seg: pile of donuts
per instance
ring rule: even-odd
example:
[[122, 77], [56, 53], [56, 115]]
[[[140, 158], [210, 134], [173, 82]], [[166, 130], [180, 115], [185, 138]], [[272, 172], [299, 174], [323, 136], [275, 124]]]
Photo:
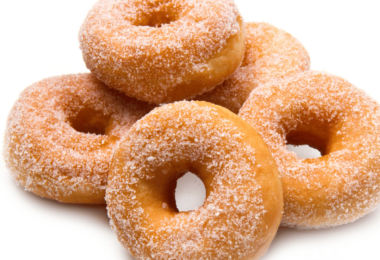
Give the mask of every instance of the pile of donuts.
[[[380, 204], [380, 106], [362, 91], [342, 78], [324, 72], [310, 71], [310, 57], [299, 41], [286, 32], [266, 23], [244, 22], [233, 0], [100, 0], [93, 6], [80, 29], [79, 38], [84, 60], [91, 73], [61, 76], [45, 79], [26, 88], [15, 103], [8, 118], [4, 144], [4, 159], [14, 179], [27, 190], [43, 197], [65, 203], [90, 204], [107, 204], [110, 223], [120, 241], [136, 259], [153, 260], [228, 259], [239, 260], [258, 259], [266, 252], [280, 225], [301, 229], [326, 228], [349, 223], [374, 210]], [[174, 195], [178, 179], [189, 171], [197, 175], [206, 186], [206, 198], [202, 207], [186, 212], [179, 212]], [[322, 157], [303, 159], [287, 149], [288, 144], [310, 146], [320, 150]]]

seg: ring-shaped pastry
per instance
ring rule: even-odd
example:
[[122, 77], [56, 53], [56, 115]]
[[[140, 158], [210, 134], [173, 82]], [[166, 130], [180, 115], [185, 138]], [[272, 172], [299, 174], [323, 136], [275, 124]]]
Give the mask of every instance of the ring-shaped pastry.
[[[363, 92], [342, 78], [325, 73], [309, 71], [285, 80], [267, 84], [254, 90], [238, 114], [256, 129], [267, 144], [277, 163], [284, 189], [284, 208], [283, 225], [302, 229], [331, 227], [351, 222], [375, 209], [380, 204], [380, 106]], [[300, 158], [293, 152], [287, 150], [286, 144], [299, 145], [308, 145], [321, 151], [322, 157], [304, 159]]]
[[[258, 134], [245, 122], [235, 114], [224, 108], [205, 102], [179, 102], [161, 107], [154, 110], [135, 124], [131, 129], [128, 136], [121, 141], [112, 159], [106, 199], [111, 223], [122, 244], [138, 259], [172, 260], [209, 259], [231, 259], [240, 260], [257, 259], [264, 254], [275, 235], [281, 219], [282, 205], [282, 190], [275, 163], [267, 147]], [[178, 212], [174, 196], [177, 179], [188, 171], [197, 174], [204, 183], [206, 190], [206, 199], [203, 205], [194, 211]]]
[[233, 0], [150, 0], [146, 1], [136, 0], [100, 0], [93, 7], [83, 24], [79, 35], [83, 57], [87, 66], [98, 78], [109, 86], [125, 93], [129, 96], [156, 104], [167, 103], [191, 98], [212, 89], [218, 84], [222, 82], [236, 70], [241, 62], [244, 54], [244, 32], [243, 21]]
[[8, 117], [4, 146], [4, 157], [7, 165], [16, 181], [27, 190], [40, 196], [68, 203], [81, 203], [104, 204], [105, 191], [111, 157], [117, 142], [122, 136], [126, 135], [130, 127], [139, 119], [151, 110], [152, 106], [144, 102], [127, 97], [123, 94], [109, 88], [90, 74], [78, 74], [54, 77], [43, 80], [32, 85], [24, 90], [14, 105]]

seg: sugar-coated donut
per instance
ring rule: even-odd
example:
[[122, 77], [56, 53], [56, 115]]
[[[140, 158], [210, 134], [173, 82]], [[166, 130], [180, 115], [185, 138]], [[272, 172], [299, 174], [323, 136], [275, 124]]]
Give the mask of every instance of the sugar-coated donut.
[[[137, 259], [167, 260], [220, 259], [249, 260], [257, 259], [265, 253], [275, 235], [281, 220], [282, 210], [282, 190], [275, 162], [263, 140], [249, 125], [236, 115], [224, 108], [205, 102], [188, 102], [184, 101], [157, 108], [139, 121], [131, 129], [128, 136], [121, 141], [112, 159], [106, 197], [111, 224], [121, 242]], [[197, 174], [206, 186], [206, 199], [203, 205], [194, 211], [178, 212], [174, 196], [177, 179], [188, 171]]]
[[147, 103], [129, 98], [114, 90], [110, 90], [93, 76], [89, 74], [76, 74], [49, 78], [34, 84], [24, 90], [14, 105], [8, 117], [4, 146], [4, 157], [7, 165], [16, 181], [26, 189], [40, 196], [68, 203], [88, 203], [101, 204], [105, 203], [105, 190], [111, 156], [117, 141], [126, 134], [130, 127], [140, 118], [150, 111], [153, 107]]
[[190, 98], [212, 89], [228, 77], [237, 69], [243, 58], [244, 52], [244, 31], [242, 19], [233, 0], [121, 0], [101, 0], [93, 6], [81, 28], [79, 36], [83, 57], [88, 68], [102, 81], [111, 87], [124, 92], [129, 96], [153, 103], [159, 104], [172, 102]]
[[249, 22], [245, 24], [246, 35], [245, 44], [245, 55], [241, 66], [235, 71], [231, 77], [213, 90], [197, 97], [193, 99], [206, 101], [223, 106], [231, 110], [232, 112], [237, 113], [246, 100], [253, 89], [265, 83], [276, 80], [281, 80], [285, 78], [310, 69], [310, 59], [307, 51], [298, 40], [288, 33], [269, 24], [260, 22], [260, 23]]
[[[358, 89], [342, 78], [324, 73], [310, 71], [295, 76], [289, 79], [267, 84], [254, 90], [238, 114], [255, 128], [262, 137], [269, 147], [277, 163], [284, 188], [284, 215], [282, 225], [303, 229], [335, 226], [351, 222], [372, 211], [378, 206], [380, 197], [380, 106], [362, 91]], [[306, 144], [321, 151], [322, 157], [316, 158], [301, 159], [293, 152], [287, 150], [286, 144], [301, 145]]]

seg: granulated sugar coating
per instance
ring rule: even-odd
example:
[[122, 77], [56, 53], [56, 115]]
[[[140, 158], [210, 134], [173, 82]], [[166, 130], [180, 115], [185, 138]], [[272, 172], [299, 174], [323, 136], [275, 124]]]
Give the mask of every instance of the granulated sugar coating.
[[[303, 229], [335, 226], [351, 222], [375, 209], [379, 205], [380, 184], [380, 106], [363, 92], [339, 77], [319, 72], [306, 72], [285, 80], [267, 84], [254, 90], [247, 101], [241, 109], [239, 115], [257, 130], [269, 147], [277, 163], [284, 188], [284, 215], [282, 225]], [[307, 144], [321, 151], [322, 157], [305, 159], [298, 158], [294, 152], [288, 151], [286, 147], [286, 143], [296, 145], [302, 145]]]
[[[282, 190], [276, 165], [267, 147], [258, 134], [249, 125], [227, 109], [204, 102], [179, 102], [155, 109], [132, 127], [128, 136], [121, 141], [112, 159], [106, 199], [108, 204], [108, 211], [112, 226], [122, 244], [138, 259], [172, 260], [241, 259], [257, 259], [264, 254], [276, 233], [281, 220], [282, 210]], [[194, 211], [178, 212], [174, 197], [177, 179], [189, 171], [197, 174], [206, 186], [206, 199], [203, 205]]]
[[237, 69], [243, 58], [244, 52], [244, 34], [243, 21], [233, 0], [100, 0], [92, 8], [82, 26], [79, 35], [83, 57], [88, 68], [102, 81], [108, 85], [138, 99], [158, 104], [171, 102], [190, 98], [210, 90], [227, 78]]
[[251, 91], [258, 86], [271, 81], [280, 80], [285, 78], [310, 69], [310, 59], [307, 51], [298, 40], [286, 32], [266, 23], [256, 23], [250, 22], [245, 24], [246, 33], [245, 48], [245, 55], [241, 67], [236, 70], [232, 76], [215, 89], [193, 99], [198, 100], [202, 100], [223, 106], [231, 110], [232, 112], [237, 113], [248, 97]]
[[111, 156], [117, 141], [128, 132], [129, 128], [140, 118], [153, 109], [152, 105], [129, 98], [114, 90], [109, 89], [90, 74], [78, 74], [49, 78], [34, 84], [23, 91], [11, 110], [8, 119], [5, 137], [4, 156], [7, 166], [18, 183], [27, 190], [44, 197], [68, 203], [91, 203], [104, 204], [105, 190]]

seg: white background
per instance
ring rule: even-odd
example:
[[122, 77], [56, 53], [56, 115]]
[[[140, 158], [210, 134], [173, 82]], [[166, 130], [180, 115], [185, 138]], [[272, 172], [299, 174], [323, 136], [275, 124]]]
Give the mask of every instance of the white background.
[[[380, 102], [380, 1], [329, 1], [325, 0], [313, 1], [271, 1], [235, 0], [246, 21], [266, 21], [290, 33], [301, 41], [308, 50], [312, 61], [312, 70], [324, 70], [343, 77], [363, 90]], [[80, 259], [107, 259], [118, 260], [133, 259], [119, 243], [109, 226], [105, 207], [66, 205], [38, 197], [16, 186], [4, 164], [4, 160], [0, 159], [0, 245], [0, 259], [37, 259], [41, 260]], [[35, 82], [50, 76], [87, 71], [82, 59], [77, 38], [79, 27], [95, 0], [27, 0], [11, 1], [1, 0], [0, 5], [0, 127], [0, 133], [4, 133], [7, 114], [21, 90]], [[353, 223], [332, 229], [301, 231], [281, 228], [268, 252], [262, 259], [266, 260], [343, 259], [380, 259], [379, 245], [380, 235], [380, 211], [378, 210]]]

